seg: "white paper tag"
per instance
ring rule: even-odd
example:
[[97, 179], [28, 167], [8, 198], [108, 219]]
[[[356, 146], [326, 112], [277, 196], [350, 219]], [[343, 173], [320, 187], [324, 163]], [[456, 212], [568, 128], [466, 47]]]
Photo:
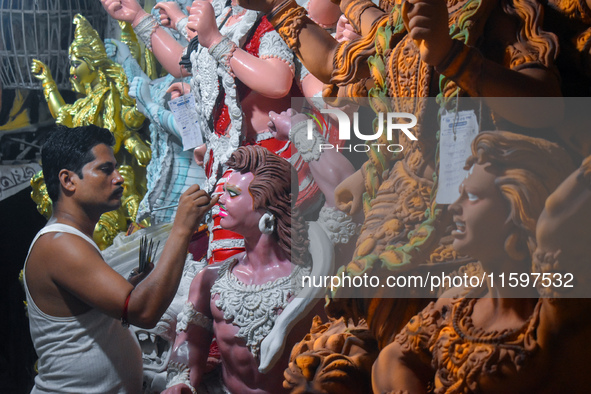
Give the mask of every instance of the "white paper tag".
[[180, 129], [180, 133], [182, 138], [183, 148], [185, 151], [199, 146], [203, 144], [203, 140], [199, 125], [198, 116], [195, 107], [195, 101], [194, 96], [191, 92], [175, 99], [169, 101], [168, 103], [175, 120]]
[[440, 156], [439, 183], [436, 201], [439, 204], [450, 204], [456, 201], [459, 197], [459, 186], [468, 174], [468, 170], [464, 170], [466, 160], [471, 154], [471, 145], [479, 130], [477, 118], [473, 110], [447, 113], [441, 116], [440, 135]]

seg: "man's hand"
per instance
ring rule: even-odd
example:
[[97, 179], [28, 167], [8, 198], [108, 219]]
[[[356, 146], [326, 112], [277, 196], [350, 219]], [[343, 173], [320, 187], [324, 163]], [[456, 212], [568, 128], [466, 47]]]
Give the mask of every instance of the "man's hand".
[[452, 40], [449, 34], [449, 26], [447, 5], [444, 0], [408, 0], [403, 4], [402, 11], [403, 21], [410, 36], [419, 48], [421, 56], [421, 60], [432, 66], [436, 66], [442, 62], [451, 49], [452, 45]]
[[192, 233], [197, 229], [204, 215], [213, 206], [217, 203], [219, 196], [212, 198], [203, 190], [200, 189], [199, 185], [195, 184], [190, 187], [180, 196], [179, 204], [174, 222], [174, 226], [179, 225], [189, 229]]
[[144, 271], [140, 273], [137, 268], [134, 268], [130, 273], [127, 279], [129, 283], [130, 283], [135, 287], [143, 280], [144, 280], [154, 267], [154, 263], [149, 263], [151, 264], [148, 264]]
[[187, 24], [187, 31], [196, 33], [199, 38], [199, 43], [207, 48], [220, 41], [222, 37], [217, 26], [215, 18], [215, 13], [212, 5], [207, 1], [201, 0], [197, 0], [192, 3]]
[[48, 67], [42, 62], [36, 59], [33, 59], [32, 62], [31, 67], [31, 71], [34, 77], [38, 79], [43, 83], [48, 81], [53, 80], [51, 73]]
[[181, 10], [177, 3], [173, 1], [169, 2], [163, 2], [157, 3], [154, 7], [154, 9], [158, 9], [160, 14], [160, 22], [162, 26], [177, 29], [177, 22], [186, 16]]

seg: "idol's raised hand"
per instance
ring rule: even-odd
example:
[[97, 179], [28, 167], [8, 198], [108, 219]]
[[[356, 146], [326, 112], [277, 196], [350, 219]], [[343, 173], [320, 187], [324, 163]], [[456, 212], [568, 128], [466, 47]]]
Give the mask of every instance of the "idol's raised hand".
[[168, 2], [162, 2], [155, 4], [154, 8], [159, 10], [160, 16], [160, 22], [162, 26], [177, 29], [177, 22], [187, 16], [181, 11], [181, 10], [178, 4], [173, 1]]
[[197, 0], [192, 3], [190, 10], [190, 14], [188, 19], [187, 28], [188, 33], [193, 32], [199, 37], [199, 43], [208, 48], [221, 40], [222, 36], [216, 24], [215, 13], [213, 7], [210, 2], [203, 0]]
[[410, 36], [419, 48], [421, 56], [421, 60], [432, 66], [436, 66], [442, 62], [450, 51], [452, 46], [452, 40], [449, 32], [447, 4], [445, 0], [408, 0], [403, 4], [402, 11], [403, 19], [405, 26], [408, 31]]
[[131, 23], [135, 26], [134, 21], [139, 23], [139, 17], [147, 14], [136, 0], [100, 0], [104, 8], [111, 17], [117, 20]]

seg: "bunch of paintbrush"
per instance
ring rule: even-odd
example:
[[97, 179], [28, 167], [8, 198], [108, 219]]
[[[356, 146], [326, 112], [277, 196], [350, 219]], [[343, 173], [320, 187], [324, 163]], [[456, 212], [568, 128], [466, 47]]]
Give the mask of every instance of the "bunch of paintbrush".
[[139, 258], [139, 263], [138, 272], [143, 273], [150, 264], [153, 263], [159, 247], [160, 241], [159, 241], [155, 245], [152, 239], [148, 240], [146, 236], [142, 236], [140, 239]]

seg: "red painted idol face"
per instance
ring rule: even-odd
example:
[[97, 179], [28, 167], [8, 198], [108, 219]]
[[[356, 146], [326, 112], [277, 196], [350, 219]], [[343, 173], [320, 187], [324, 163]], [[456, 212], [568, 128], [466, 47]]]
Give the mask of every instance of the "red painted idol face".
[[460, 197], [450, 207], [456, 227], [452, 234], [454, 238], [453, 245], [454, 249], [461, 254], [468, 255], [481, 261], [496, 261], [505, 255], [505, 242], [513, 226], [508, 222], [509, 210], [509, 204], [495, 184], [496, 175], [486, 170], [489, 164], [475, 164], [472, 169], [470, 174], [460, 186]]
[[225, 229], [233, 231], [245, 236], [251, 234], [252, 231], [261, 232], [258, 228], [258, 223], [263, 213], [254, 209], [254, 201], [249, 191], [249, 187], [255, 176], [251, 173], [242, 174], [237, 171], [233, 172], [224, 186], [224, 192], [219, 200], [220, 206], [221, 226]]

